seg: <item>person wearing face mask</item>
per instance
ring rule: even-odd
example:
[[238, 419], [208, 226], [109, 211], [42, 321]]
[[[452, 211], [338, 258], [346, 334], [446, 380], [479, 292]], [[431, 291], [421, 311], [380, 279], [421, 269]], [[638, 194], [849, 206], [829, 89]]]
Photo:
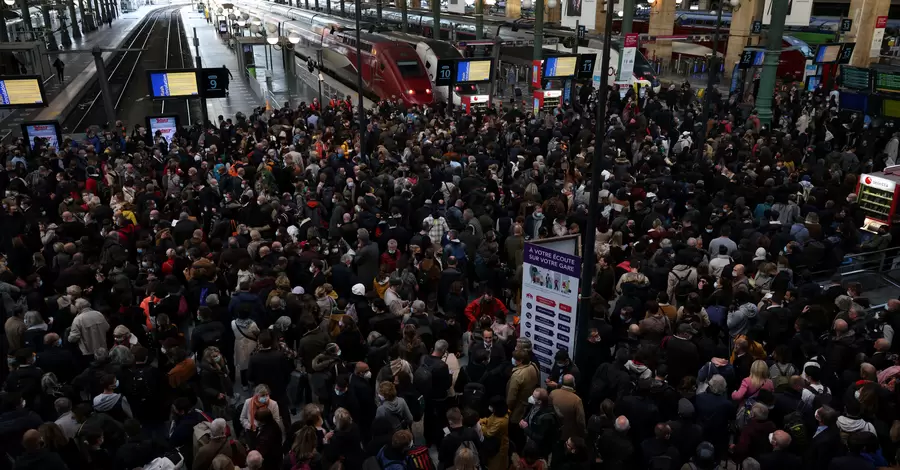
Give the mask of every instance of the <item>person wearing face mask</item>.
[[[269, 329], [263, 329], [258, 336], [259, 349], [250, 356], [247, 375], [249, 382], [255, 384], [265, 384], [270, 387], [272, 398], [287, 407], [290, 403], [286, 394], [291, 372], [294, 370], [294, 362], [277, 346], [275, 334]], [[291, 419], [287, 412], [283, 417], [286, 427], [290, 427]]]
[[122, 422], [133, 417], [133, 414], [129, 403], [126, 397], [116, 391], [119, 386], [119, 380], [112, 374], [105, 374], [100, 381], [103, 388], [103, 392], [93, 398], [93, 406], [95, 411], [102, 412], [116, 420]]
[[240, 422], [246, 431], [256, 432], [258, 423], [256, 421], [257, 413], [261, 410], [268, 410], [271, 414], [272, 418], [283, 433], [286, 425], [282, 421], [283, 416], [280, 412], [279, 403], [270, 397], [270, 389], [267, 385], [261, 384], [254, 389], [254, 395], [245, 400], [240, 417]]
[[224, 418], [226, 414], [226, 408], [229, 404], [229, 398], [233, 390], [233, 385], [228, 375], [228, 363], [218, 347], [208, 346], [202, 352], [202, 359], [200, 365], [200, 397], [210, 415], [215, 418]]
[[581, 373], [577, 365], [571, 359], [567, 351], [561, 349], [556, 351], [554, 358], [554, 364], [546, 381], [547, 390], [552, 391], [560, 388], [563, 379], [565, 375], [573, 375], [575, 384], [580, 381]]
[[[368, 365], [361, 361], [356, 363], [353, 373], [349, 376], [347, 391], [359, 400], [359, 413], [354, 415], [358, 418], [357, 421], [362, 429], [363, 436], [368, 437], [371, 424], [374, 419], [376, 410], [376, 403], [371, 399], [361, 397], [375, 397], [375, 389], [372, 383], [372, 373]], [[336, 384], [340, 384], [340, 380]]]
[[535, 388], [527, 401], [529, 406], [524, 415], [515, 425], [523, 431], [528, 443], [534, 444], [539, 451], [542, 458], [547, 458], [556, 447], [560, 434], [559, 420], [554, 408], [550, 403], [548, 391], [541, 388]]
[[537, 365], [531, 361], [530, 353], [523, 349], [516, 349], [511, 360], [513, 367], [507, 388], [507, 405], [510, 411], [510, 439], [519, 449], [524, 445], [525, 437], [519, 425], [525, 416], [527, 403], [534, 391], [540, 384], [540, 374]]
[[73, 355], [67, 348], [63, 347], [63, 342], [58, 334], [52, 332], [44, 335], [43, 340], [44, 345], [43, 350], [39, 353], [35, 359], [34, 366], [40, 369], [45, 373], [54, 373], [61, 382], [66, 383], [76, 376], [77, 369]]

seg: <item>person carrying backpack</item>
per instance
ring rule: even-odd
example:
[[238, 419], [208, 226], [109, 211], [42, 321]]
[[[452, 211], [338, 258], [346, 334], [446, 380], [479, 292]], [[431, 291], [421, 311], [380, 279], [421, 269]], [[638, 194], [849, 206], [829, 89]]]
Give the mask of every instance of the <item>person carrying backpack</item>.
[[[411, 432], [407, 430], [398, 430], [393, 435], [389, 444], [383, 446], [373, 458], [381, 470], [435, 470], [435, 465], [431, 459], [427, 446], [417, 446], [413, 445], [413, 436]], [[363, 468], [368, 468], [365, 464]]]
[[698, 274], [696, 268], [690, 266], [685, 264], [678, 264], [672, 268], [668, 275], [667, 282], [667, 293], [670, 299], [674, 299], [677, 304], [683, 304], [688, 295], [695, 290], [698, 282]]

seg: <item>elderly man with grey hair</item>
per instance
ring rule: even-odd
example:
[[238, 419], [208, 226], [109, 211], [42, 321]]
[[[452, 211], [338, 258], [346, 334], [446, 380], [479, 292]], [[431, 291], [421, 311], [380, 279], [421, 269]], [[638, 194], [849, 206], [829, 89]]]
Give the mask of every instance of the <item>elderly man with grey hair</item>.
[[246, 461], [247, 465], [246, 466], [247, 470], [258, 470], [262, 468], [263, 464], [263, 457], [259, 452], [254, 450], [248, 453]]
[[78, 344], [80, 350], [83, 356], [91, 356], [97, 350], [106, 346], [107, 333], [109, 329], [109, 325], [104, 315], [96, 310], [92, 309], [89, 301], [83, 298], [79, 298], [75, 302], [74, 306], [77, 314], [72, 323], [68, 337], [68, 342]]
[[729, 421], [734, 418], [734, 405], [726, 394], [727, 388], [726, 382], [723, 376], [715, 374], [706, 381], [708, 386], [705, 392], [697, 394], [695, 398], [695, 415], [698, 419], [697, 421], [703, 428], [704, 439], [712, 444], [718, 452], [724, 453], [728, 446], [729, 428]]
[[340, 298], [349, 298], [352, 294], [352, 287], [359, 282], [357, 277], [352, 268], [353, 256], [349, 254], [343, 254], [339, 262], [331, 266], [331, 283], [334, 290]]
[[249, 464], [249, 457], [243, 444], [227, 437], [227, 424], [224, 419], [219, 418], [212, 421], [209, 426], [210, 432], [210, 441], [206, 444], [201, 446], [194, 457], [192, 470], [205, 470], [209, 469], [214, 458], [218, 455], [224, 455], [232, 460], [234, 464], [240, 467], [244, 467], [245, 462]]

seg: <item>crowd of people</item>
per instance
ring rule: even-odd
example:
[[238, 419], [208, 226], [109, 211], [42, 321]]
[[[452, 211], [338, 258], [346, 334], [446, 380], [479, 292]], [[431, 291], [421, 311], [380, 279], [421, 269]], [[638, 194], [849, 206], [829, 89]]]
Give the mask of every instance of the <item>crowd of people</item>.
[[[894, 246], [889, 229], [866, 233], [854, 192], [858, 175], [895, 162], [898, 138], [878, 122], [840, 113], [834, 94], [793, 91], [776, 95], [775, 126], [762, 125], [753, 107], [737, 99], [715, 101], [705, 123], [693, 89], [674, 86], [661, 90], [609, 94], [601, 135], [595, 135], [598, 93], [584, 90], [575, 101], [538, 116], [515, 107], [466, 113], [459, 109], [409, 107], [392, 97], [367, 110], [366, 130], [360, 133], [350, 99], [265, 110], [182, 129], [171, 137], [119, 122], [53, 149], [40, 139], [3, 148], [0, 286], [8, 363], [0, 399], [0, 467], [18, 470], [247, 469], [260, 470], [588, 470], [708, 470], [738, 463], [744, 469], [869, 469], [896, 466], [900, 421], [897, 407], [900, 300], [873, 314], [862, 285], [828, 277], [846, 253], [864, 253]], [[577, 313], [581, 336], [573, 357], [559, 349], [552, 358], [533, 350], [515, 315], [526, 241], [584, 233], [591, 217], [596, 222], [596, 243], [584, 255], [598, 257], [594, 280], [582, 288], [593, 310]], [[599, 190], [599, 212], [589, 212], [591, 188]], [[593, 165], [602, 165], [603, 180], [592, 180]]]

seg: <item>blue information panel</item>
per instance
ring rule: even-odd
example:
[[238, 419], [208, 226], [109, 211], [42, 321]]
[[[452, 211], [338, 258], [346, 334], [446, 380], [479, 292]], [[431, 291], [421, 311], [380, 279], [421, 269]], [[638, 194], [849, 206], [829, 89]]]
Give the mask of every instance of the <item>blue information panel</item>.
[[46, 102], [42, 85], [39, 76], [21, 76], [17, 77], [0, 77], [0, 107], [42, 107], [46, 106]]
[[573, 77], [576, 72], [576, 67], [578, 59], [576, 56], [563, 56], [559, 57], [550, 57], [545, 60], [544, 67], [544, 77], [551, 78], [562, 78]]
[[461, 60], [457, 62], [455, 83], [489, 83], [491, 79], [492, 59], [478, 59], [476, 60]]
[[193, 71], [153, 71], [149, 72], [150, 94], [153, 98], [182, 98], [195, 96], [199, 96], [199, 89], [197, 81], [197, 72]]

